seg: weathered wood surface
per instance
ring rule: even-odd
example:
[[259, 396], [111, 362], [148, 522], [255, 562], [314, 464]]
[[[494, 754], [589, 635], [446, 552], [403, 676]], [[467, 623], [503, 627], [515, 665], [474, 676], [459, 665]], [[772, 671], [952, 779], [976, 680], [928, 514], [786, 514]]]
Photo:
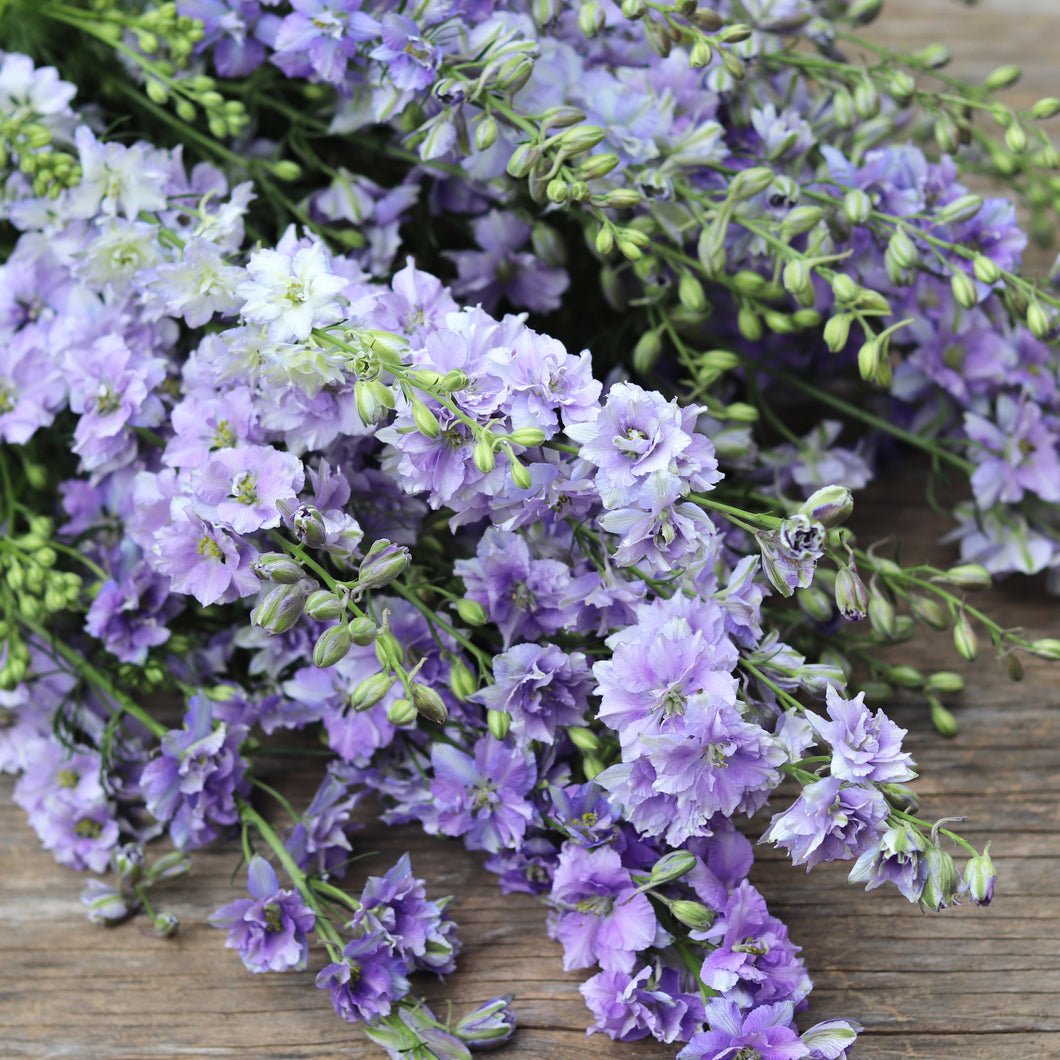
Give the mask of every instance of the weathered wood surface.
[[[963, 830], [979, 843], [990, 841], [1000, 875], [997, 900], [989, 909], [966, 907], [926, 915], [886, 890], [866, 893], [846, 883], [842, 866], [823, 866], [807, 877], [764, 849], [753, 877], [801, 945], [816, 986], [806, 1020], [848, 1015], [868, 1027], [854, 1055], [859, 1060], [1047, 1060], [1060, 1055], [1060, 670], [1030, 661], [1022, 684], [1009, 683], [989, 657], [963, 668], [970, 681], [959, 710], [960, 734], [948, 742], [935, 735], [923, 710], [912, 701], [893, 710], [920, 765], [924, 815], [968, 814]], [[143, 937], [133, 925], [107, 931], [89, 925], [76, 898], [82, 878], [54, 865], [8, 800], [10, 779], [0, 783], [0, 1055], [7, 1057], [138, 1060], [154, 1057], [241, 1057], [251, 1060], [315, 1060], [381, 1057], [382, 1053], [334, 1016], [309, 973], [250, 977], [204, 917], [242, 890], [242, 878], [232, 883], [233, 847], [196, 853], [191, 876], [158, 891], [157, 902], [181, 916], [182, 930], [170, 943]], [[458, 1011], [497, 992], [514, 992], [520, 1018], [519, 1037], [500, 1056], [516, 1060], [664, 1059], [674, 1050], [656, 1045], [616, 1045], [601, 1036], [584, 1037], [586, 1011], [576, 990], [581, 976], [561, 972], [559, 949], [544, 934], [544, 911], [532, 898], [500, 896], [490, 875], [455, 843], [427, 840], [413, 830], [367, 827], [355, 836], [357, 850], [378, 852], [361, 863], [365, 872], [380, 871], [408, 848], [433, 897], [451, 893], [465, 946], [459, 973], [427, 992], [440, 1004], [451, 998]], [[1059, 0], [987, 0], [975, 9], [940, 0], [891, 0], [875, 39], [906, 45], [944, 39], [956, 55], [954, 68], [975, 75], [1012, 60], [1028, 71], [1015, 93], [1024, 100], [1060, 92], [1052, 57], [1060, 29]], [[922, 506], [909, 506], [918, 491], [906, 480], [876, 490], [861, 506], [858, 524], [863, 542], [890, 535], [906, 541], [906, 555], [950, 555], [931, 543], [939, 527]], [[1040, 635], [1060, 633], [1056, 603], [1036, 584], [1014, 582], [989, 595], [990, 609], [1004, 622]], [[910, 661], [932, 666], [954, 658], [944, 635], [922, 637], [906, 651]], [[274, 780], [304, 790], [296, 776]]]

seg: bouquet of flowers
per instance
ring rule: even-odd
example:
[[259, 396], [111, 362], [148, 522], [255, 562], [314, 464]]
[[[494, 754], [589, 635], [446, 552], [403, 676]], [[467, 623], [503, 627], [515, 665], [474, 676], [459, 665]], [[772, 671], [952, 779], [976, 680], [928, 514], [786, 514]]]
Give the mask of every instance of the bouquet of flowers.
[[[1035, 121], [1060, 113], [1060, 99], [1017, 112], [995, 96], [1019, 74], [1007, 66], [973, 87], [948, 76], [941, 47], [900, 56], [860, 40], [882, 0], [530, 0], [426, 0], [414, 6], [373, 0], [6, 1], [0, 4], [0, 474], [3, 538], [0, 764], [41, 843], [63, 865], [94, 873], [81, 896], [92, 921], [112, 925], [141, 914], [160, 937], [179, 925], [147, 896], [206, 844], [239, 834], [248, 889], [210, 917], [251, 973], [311, 968], [336, 1011], [393, 1056], [453, 1060], [507, 1042], [516, 1027], [510, 996], [494, 997], [460, 1020], [442, 1019], [415, 995], [414, 974], [453, 972], [460, 947], [455, 924], [405, 856], [383, 875], [356, 879], [349, 833], [358, 805], [483, 852], [503, 891], [540, 895], [566, 970], [583, 969], [589, 1031], [672, 1043], [681, 1060], [843, 1058], [860, 1031], [853, 1019], [798, 1025], [812, 982], [786, 930], [748, 880], [754, 835], [785, 850], [796, 867], [848, 859], [853, 883], [891, 885], [927, 910], [992, 900], [994, 866], [949, 825], [918, 816], [914, 763], [881, 705], [899, 688], [919, 692], [941, 734], [953, 734], [957, 672], [924, 673], [878, 653], [923, 626], [947, 630], [967, 660], [987, 641], [1015, 677], [1022, 653], [1060, 659], [1060, 640], [1022, 638], [966, 599], [997, 575], [1060, 570], [1060, 297], [1018, 272], [1026, 241], [1013, 202], [969, 191], [966, 174], [998, 178], [1033, 205], [1031, 230], [1048, 229], [1060, 158]], [[927, 454], [961, 562], [940, 570], [861, 546], [845, 526], [860, 488], [910, 449]], [[324, 754], [315, 796], [297, 806], [254, 773], [271, 736]]]

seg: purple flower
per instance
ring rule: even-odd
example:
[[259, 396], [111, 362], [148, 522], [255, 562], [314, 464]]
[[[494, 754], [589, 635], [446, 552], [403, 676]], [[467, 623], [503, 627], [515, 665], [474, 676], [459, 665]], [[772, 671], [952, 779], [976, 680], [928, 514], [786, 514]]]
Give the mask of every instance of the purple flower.
[[806, 718], [820, 739], [829, 745], [832, 751], [830, 770], [832, 776], [853, 784], [906, 782], [916, 777], [911, 756], [901, 750], [901, 742], [907, 731], [896, 725], [879, 709], [873, 716], [864, 704], [864, 692], [851, 699], [843, 699], [833, 685], [828, 685], [826, 693], [827, 710], [830, 721], [826, 721], [816, 714], [807, 711]]
[[566, 624], [568, 615], [561, 605], [570, 580], [570, 571], [566, 564], [558, 560], [533, 558], [525, 537], [490, 527], [483, 534], [478, 545], [476, 559], [458, 560], [454, 565], [454, 572], [464, 580], [468, 597], [482, 604], [502, 633], [506, 648], [516, 639], [529, 641], [554, 632]]
[[713, 998], [705, 1005], [705, 1021], [711, 1029], [697, 1033], [677, 1055], [677, 1060], [779, 1060], [800, 1060], [811, 1055], [810, 1050], [793, 1028], [793, 1005], [789, 1002], [763, 1005], [745, 1013], [733, 1001], [723, 998]]
[[424, 39], [417, 24], [406, 16], [391, 12], [383, 16], [381, 27], [382, 43], [370, 52], [369, 56], [383, 66], [388, 77], [400, 91], [422, 91], [430, 86], [434, 80], [437, 68], [443, 56], [442, 49]]
[[307, 934], [315, 926], [315, 915], [297, 892], [280, 889], [275, 871], [263, 857], [253, 855], [248, 870], [248, 889], [252, 898], [238, 899], [214, 912], [207, 920], [212, 926], [229, 929], [225, 944], [227, 948], [237, 949], [246, 968], [253, 973], [273, 971], [301, 970], [306, 967], [308, 952]]
[[86, 616], [85, 629], [89, 634], [102, 640], [107, 650], [120, 661], [140, 665], [145, 662], [150, 648], [166, 642], [171, 634], [165, 623], [181, 608], [180, 602], [169, 594], [167, 581], [147, 568], [143, 562], [139, 562], [119, 580], [110, 579], [103, 583]]
[[866, 882], [865, 890], [871, 890], [891, 881], [910, 902], [919, 900], [926, 884], [929, 871], [929, 867], [922, 840], [915, 831], [903, 824], [899, 824], [890, 828], [883, 836], [878, 845], [865, 851], [857, 860], [848, 875], [850, 882]]
[[427, 968], [442, 975], [455, 970], [455, 956], [459, 946], [454, 934], [455, 924], [442, 918], [446, 902], [426, 901], [424, 881], [413, 876], [408, 854], [404, 854], [383, 877], [369, 877], [360, 896], [361, 907], [352, 921], [352, 928], [365, 932], [383, 932], [395, 952], [407, 959], [411, 968]]
[[346, 834], [346, 828], [351, 826], [350, 815], [359, 797], [349, 795], [347, 784], [329, 770], [322, 781], [313, 799], [300, 820], [293, 828], [285, 846], [300, 869], [325, 875], [341, 875], [352, 850]]
[[553, 644], [516, 644], [505, 652], [495, 656], [493, 662], [494, 682], [472, 696], [472, 701], [481, 703], [488, 709], [508, 712], [511, 716], [511, 732], [516, 742], [523, 746], [533, 740], [553, 744], [560, 727], [581, 724], [592, 679], [583, 653], [566, 654]]
[[253, 30], [261, 15], [261, 9], [256, 0], [179, 0], [177, 7], [179, 14], [193, 18], [203, 23], [204, 35], [194, 48], [197, 55], [210, 50], [216, 68], [221, 77], [238, 78], [245, 76], [261, 65], [265, 57], [265, 46], [253, 37]]
[[972, 412], [965, 413], [965, 429], [971, 442], [970, 455], [978, 465], [972, 475], [971, 482], [977, 503], [986, 510], [998, 503], [1018, 503], [1027, 491], [1046, 501], [1060, 501], [1060, 439], [1054, 425], [1046, 422], [1040, 407], [1028, 398], [1014, 399], [1002, 393], [996, 401], [996, 423]]
[[468, 848], [496, 852], [505, 847], [517, 847], [537, 813], [526, 797], [537, 779], [535, 763], [529, 752], [516, 748], [487, 735], [475, 742], [473, 757], [449, 744], [436, 743], [432, 746], [431, 758], [434, 774], [430, 787], [437, 814], [437, 830], [446, 835], [463, 835]]
[[568, 841], [561, 851], [549, 900], [553, 910], [548, 919], [549, 935], [564, 945], [564, 970], [587, 967], [597, 962], [607, 971], [631, 972], [634, 967], [637, 953], [654, 944], [659, 927], [650, 902], [644, 894], [639, 894], [617, 851], [607, 847], [589, 849]]
[[180, 498], [172, 503], [170, 521], [156, 532], [154, 550], [150, 557], [156, 569], [170, 578], [172, 591], [192, 595], [204, 606], [219, 602], [227, 603], [259, 591], [261, 583], [253, 572], [251, 564], [257, 555], [256, 551], [241, 538], [212, 525], [194, 512], [188, 500]]
[[393, 1003], [404, 997], [409, 991], [407, 959], [393, 951], [389, 940], [383, 931], [375, 931], [350, 941], [344, 948], [342, 961], [328, 964], [318, 974], [315, 981], [317, 987], [331, 992], [333, 1006], [339, 1017], [351, 1023], [360, 1020], [370, 1023], [389, 1014]]
[[463, 250], [446, 252], [456, 265], [459, 277], [453, 285], [454, 293], [480, 305], [491, 313], [505, 296], [513, 305], [544, 313], [560, 308], [562, 294], [570, 284], [565, 269], [545, 265], [532, 253], [520, 250], [531, 236], [530, 224], [511, 213], [492, 210], [472, 222], [473, 235], [482, 251]]
[[837, 777], [825, 777], [806, 786], [794, 804], [785, 812], [775, 815], [761, 840], [788, 848], [793, 865], [807, 864], [807, 871], [820, 862], [857, 857], [867, 849], [876, 845], [883, 832], [882, 825], [889, 811], [883, 795], [874, 787], [846, 784]]
[[687, 1041], [704, 1018], [703, 1003], [698, 995], [681, 989], [679, 973], [673, 968], [643, 966], [633, 974], [620, 971], [602, 971], [578, 987], [595, 1019], [594, 1031], [606, 1033], [612, 1040], [633, 1041], [650, 1036], [662, 1042]]
[[301, 459], [293, 454], [276, 450], [270, 446], [243, 445], [221, 449], [203, 466], [194, 473], [192, 481], [196, 497], [203, 503], [198, 510], [203, 517], [220, 523], [240, 535], [280, 525], [281, 505], [293, 502], [304, 484], [304, 470]]
[[209, 842], [238, 820], [236, 796], [245, 797], [250, 791], [250, 782], [245, 776], [246, 764], [238, 749], [248, 733], [244, 726], [213, 725], [212, 704], [206, 696], [196, 695], [190, 699], [182, 730], [171, 730], [162, 738], [160, 755], [144, 767], [140, 781], [148, 811], [158, 820], [169, 825], [169, 834], [179, 849], [194, 849]]
[[692, 935], [716, 946], [705, 959], [700, 974], [703, 983], [746, 1008], [776, 1002], [798, 1003], [810, 993], [811, 982], [798, 956], [800, 948], [789, 941], [787, 926], [768, 913], [764, 899], [749, 882], [743, 881], [733, 891], [718, 918], [710, 927]]
[[278, 27], [272, 45], [276, 49], [270, 60], [281, 68], [288, 77], [310, 77], [341, 86], [345, 78], [348, 61], [356, 56], [358, 43], [378, 37], [381, 29], [379, 22], [360, 10], [362, 0], [292, 0], [294, 12], [286, 16]]
[[487, 1050], [499, 1047], [512, 1038], [516, 1027], [516, 1014], [512, 1007], [513, 995], [507, 994], [492, 999], [478, 1006], [471, 1012], [459, 1020], [453, 1029], [459, 1039], [473, 1050]]
[[786, 518], [776, 530], [756, 532], [755, 537], [761, 549], [763, 569], [774, 587], [784, 596], [791, 596], [795, 588], [804, 588], [812, 584], [817, 562], [823, 555], [827, 534], [822, 523], [802, 513]]
[[660, 395], [630, 383], [616, 383], [609, 391], [606, 403], [595, 420], [569, 425], [566, 433], [580, 445], [579, 455], [598, 468], [596, 479], [605, 506], [609, 508], [625, 507], [634, 497], [644, 478], [659, 471], [682, 479], [682, 492], [710, 490], [720, 479], [714, 449], [708, 438], [695, 432], [696, 420], [703, 409], [697, 406], [680, 407], [675, 401], [668, 402]]

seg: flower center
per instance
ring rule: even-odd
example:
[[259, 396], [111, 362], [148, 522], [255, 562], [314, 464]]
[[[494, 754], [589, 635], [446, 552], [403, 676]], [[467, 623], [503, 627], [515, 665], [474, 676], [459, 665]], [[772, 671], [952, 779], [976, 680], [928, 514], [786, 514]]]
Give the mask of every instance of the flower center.
[[237, 502], [248, 505], [252, 505], [258, 503], [257, 482], [256, 477], [251, 472], [246, 472], [234, 480], [231, 488], [230, 495]]
[[210, 446], [211, 450], [234, 447], [237, 441], [237, 437], [228, 420], [222, 420], [216, 427]]
[[82, 818], [75, 823], [73, 831], [80, 837], [94, 839], [100, 837], [102, 830], [102, 825], [97, 821], [87, 818]]
[[217, 542], [212, 538], [208, 536], [203, 536], [198, 544], [197, 549], [199, 555], [215, 560], [219, 560], [223, 559], [224, 555], [223, 551]]
[[279, 906], [273, 903], [266, 905], [263, 912], [266, 929], [269, 933], [279, 933], [282, 929], [281, 912]]

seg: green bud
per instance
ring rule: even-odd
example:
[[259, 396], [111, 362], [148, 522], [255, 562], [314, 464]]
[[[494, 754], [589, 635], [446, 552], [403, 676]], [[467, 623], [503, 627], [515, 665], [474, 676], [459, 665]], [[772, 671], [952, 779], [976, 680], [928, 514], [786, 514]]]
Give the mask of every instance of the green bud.
[[418, 719], [418, 713], [410, 700], [406, 698], [399, 698], [392, 703], [387, 712], [387, 717], [390, 722], [397, 727], [402, 728], [413, 724]]
[[735, 200], [750, 199], [768, 189], [776, 178], [776, 172], [769, 166], [755, 166], [739, 171], [731, 180], [729, 186], [730, 197]]
[[583, 752], [594, 753], [598, 751], [600, 747], [599, 737], [590, 729], [577, 726], [567, 728], [567, 733], [575, 747]]
[[1039, 302], [1035, 300], [1030, 302], [1027, 308], [1026, 319], [1028, 327], [1036, 338], [1044, 340], [1049, 334], [1052, 329], [1052, 324], [1049, 316]]
[[510, 443], [524, 447], [530, 448], [539, 446], [543, 444], [546, 437], [544, 431], [539, 428], [531, 427], [515, 429], [507, 438]]
[[965, 689], [965, 682], [961, 674], [951, 671], [937, 671], [929, 676], [923, 688], [927, 692], [942, 695], [959, 693]]
[[996, 870], [989, 856], [989, 842], [982, 854], [978, 854], [969, 859], [964, 872], [964, 877], [968, 895], [974, 904], [984, 906], [989, 904], [992, 899], [996, 877]]
[[1041, 638], [1032, 642], [1029, 646], [1030, 652], [1038, 657], [1053, 661], [1060, 660], [1060, 639], [1050, 638]]
[[558, 148], [568, 156], [575, 156], [590, 150], [601, 142], [606, 137], [606, 130], [597, 125], [586, 124], [573, 127], [563, 132], [558, 143]]
[[623, 0], [621, 7], [622, 14], [627, 20], [634, 21], [644, 17], [647, 12], [647, 6], [644, 0]]
[[793, 236], [804, 233], [819, 223], [824, 218], [824, 210], [816, 206], [796, 206], [785, 215], [781, 228], [782, 238], [786, 241], [790, 240]]
[[294, 584], [305, 577], [305, 573], [299, 563], [284, 553], [274, 552], [261, 554], [251, 565], [251, 570], [260, 580], [284, 584]]
[[751, 306], [746, 304], [741, 306], [738, 312], [737, 323], [738, 329], [743, 337], [749, 341], [753, 342], [757, 341], [763, 337], [764, 331], [761, 319]]
[[531, 171], [540, 159], [542, 154], [540, 146], [529, 143], [522, 143], [517, 145], [509, 159], [506, 168], [509, 175], [516, 179], [526, 177]]
[[1017, 123], [1010, 126], [1006, 131], [1004, 137], [1005, 144], [1013, 154], [1019, 155], [1025, 151], [1028, 145], [1028, 139], [1026, 131], [1022, 125]]
[[955, 301], [964, 308], [971, 309], [978, 304], [978, 294], [973, 280], [964, 272], [954, 272], [951, 276], [951, 288]]
[[674, 850], [659, 858], [651, 868], [650, 880], [653, 885], [661, 885], [680, 878], [693, 869], [697, 863], [697, 858], [688, 850]]
[[697, 901], [685, 899], [678, 899], [669, 903], [668, 909], [678, 921], [686, 926], [695, 930], [702, 930], [710, 926], [716, 918], [716, 914], [704, 904]]
[[357, 616], [348, 623], [346, 627], [353, 643], [359, 646], [366, 646], [374, 641], [378, 635], [379, 629], [373, 621], [366, 616]]
[[477, 150], [485, 151], [496, 142], [499, 132], [499, 127], [492, 115], [487, 115], [477, 124], [474, 135], [474, 143]]
[[937, 846], [931, 845], [924, 854], [928, 869], [928, 874], [924, 889], [919, 900], [922, 906], [936, 910], [948, 907], [959, 903], [960, 878], [951, 855]]
[[379, 672], [360, 681], [350, 694], [348, 700], [348, 704], [351, 709], [359, 712], [370, 708], [381, 701], [394, 685], [396, 678], [393, 674], [386, 672]]
[[461, 620], [471, 626], [479, 626], [485, 624], [488, 620], [488, 614], [484, 606], [477, 601], [465, 597], [456, 601], [455, 608]]
[[846, 347], [853, 318], [851, 314], [841, 313], [829, 318], [824, 327], [823, 336], [827, 348], [834, 353], [840, 352]]
[[498, 740], [505, 740], [510, 730], [511, 716], [507, 711], [502, 711], [491, 709], [487, 711], [487, 723], [490, 733]]
[[411, 556], [407, 547], [402, 545], [396, 545], [386, 539], [380, 539], [374, 542], [362, 561], [358, 571], [357, 590], [367, 591], [388, 585], [406, 569], [411, 561]]
[[953, 633], [954, 645], [961, 657], [969, 661], [973, 661], [977, 658], [979, 649], [977, 636], [974, 629], [966, 615], [962, 612], [954, 624]]
[[313, 657], [314, 665], [320, 668], [326, 668], [334, 665], [347, 655], [352, 645], [352, 638], [345, 624], [340, 623], [324, 631], [318, 638], [314, 646]]
[[635, 345], [632, 354], [632, 363], [635, 370], [642, 375], [650, 372], [656, 363], [662, 351], [661, 329], [657, 328], [643, 333]]
[[367, 427], [379, 424], [385, 419], [389, 410], [394, 408], [395, 402], [391, 390], [379, 380], [358, 380], [354, 384], [355, 406], [361, 422]]
[[702, 37], [697, 37], [689, 54], [689, 64], [692, 69], [700, 69], [710, 64], [713, 56], [713, 50], [708, 40]]
[[857, 300], [860, 290], [856, 282], [848, 275], [844, 273], [836, 273], [831, 281], [831, 285], [836, 301], [841, 303], [854, 304]]
[[937, 699], [929, 698], [929, 704], [931, 721], [936, 730], [943, 736], [949, 738], [955, 736], [958, 731], [958, 724], [955, 715]]
[[837, 576], [835, 593], [837, 605], [842, 616], [848, 621], [861, 621], [866, 617], [869, 603], [869, 593], [853, 565], [846, 565], [840, 569]]
[[606, 16], [601, 5], [592, 0], [582, 3], [578, 12], [578, 24], [581, 31], [586, 37], [591, 38], [597, 36], [606, 24]]
[[1021, 660], [1014, 653], [1010, 653], [1001, 657], [1009, 678], [1016, 682], [1022, 681], [1024, 674], [1024, 669]]
[[448, 712], [443, 700], [437, 691], [415, 681], [411, 686], [411, 696], [412, 702], [418, 713], [433, 723], [440, 725], [444, 724], [448, 716]]
[[292, 160], [287, 159], [283, 159], [271, 164], [269, 168], [273, 175], [278, 179], [287, 182], [298, 180], [302, 175], [302, 170], [300, 166]]
[[841, 525], [850, 517], [854, 506], [852, 493], [848, 488], [837, 485], [830, 485], [816, 489], [798, 509], [798, 513], [808, 515], [822, 524], [827, 530]]
[[460, 659], [451, 662], [448, 682], [450, 689], [455, 697], [462, 702], [466, 702], [471, 695], [478, 689], [478, 683], [470, 669]]
[[940, 224], [951, 224], [969, 220], [979, 213], [983, 205], [983, 199], [981, 195], [970, 193], [961, 196], [941, 208], [935, 216], [936, 222]]
[[878, 378], [883, 358], [881, 344], [875, 339], [868, 339], [858, 350], [858, 365], [859, 373], [864, 380], [871, 382]]
[[607, 153], [593, 156], [582, 161], [577, 168], [576, 174], [578, 179], [584, 181], [589, 181], [601, 178], [616, 168], [621, 163], [619, 158], [616, 154]]
[[410, 401], [414, 422], [418, 430], [427, 438], [434, 439], [440, 435], [440, 428], [436, 415], [424, 404], [415, 398]]
[[377, 631], [374, 641], [374, 648], [377, 659], [382, 667], [388, 671], [400, 668], [404, 658], [404, 650], [397, 638], [387, 629]]
[[890, 668], [887, 675], [889, 681], [901, 688], [916, 690], [922, 687], [925, 679], [920, 671], [912, 666], [901, 664]]
[[909, 599], [912, 612], [916, 619], [932, 628], [940, 630], [948, 629], [950, 625], [950, 618], [944, 609], [935, 599], [917, 594], [912, 594]]
[[301, 617], [305, 598], [302, 590], [299, 586], [280, 584], [268, 591], [251, 612], [250, 621], [272, 635], [278, 635], [291, 629]]
[[607, 226], [601, 226], [596, 235], [595, 240], [595, 247], [599, 254], [606, 255], [610, 253], [614, 246], [614, 238], [612, 229]]
[[1006, 64], [995, 69], [986, 76], [983, 83], [988, 90], [994, 91], [1008, 87], [1016, 83], [1022, 74], [1017, 66], [1010, 64]]
[[1060, 99], [1053, 97], [1045, 97], [1035, 102], [1031, 109], [1031, 113], [1034, 118], [1039, 120], [1052, 118], [1060, 113]]
[[997, 265], [989, 258], [981, 254], [977, 254], [973, 260], [973, 270], [976, 277], [981, 283], [992, 285], [997, 283], [1001, 278], [1001, 272]]
[[853, 95], [853, 103], [855, 112], [858, 117], [865, 121], [874, 117], [879, 113], [880, 105], [879, 95], [872, 81], [866, 76], [856, 85]]
[[489, 474], [494, 469], [496, 460], [492, 443], [489, 437], [480, 437], [473, 448], [473, 462], [477, 470], [484, 474]]
[[870, 594], [868, 606], [868, 617], [873, 631], [883, 638], [890, 639], [894, 636], [896, 625], [896, 616], [894, 606], [882, 593], [877, 591]]
[[566, 181], [558, 178], [549, 181], [546, 187], [546, 196], [550, 202], [557, 205], [561, 205], [566, 202], [569, 196], [569, 187]]
[[582, 771], [587, 780], [593, 780], [605, 768], [603, 762], [596, 756], [590, 753], [583, 754], [582, 763]]
[[815, 586], [797, 589], [795, 594], [796, 600], [801, 610], [812, 620], [821, 623], [827, 623], [833, 618], [834, 610], [830, 597], [821, 589]]
[[882, 703], [890, 701], [895, 696], [895, 688], [886, 682], [875, 680], [868, 680], [858, 683], [858, 691], [863, 692], [870, 703]]
[[702, 285], [696, 277], [688, 272], [682, 272], [679, 279], [678, 290], [678, 297], [683, 306], [696, 313], [703, 313], [707, 308], [707, 299]]
[[949, 568], [939, 580], [966, 590], [981, 590], [990, 588], [992, 584], [992, 577], [985, 567], [978, 564], [965, 564]]
[[509, 468], [513, 482], [517, 488], [524, 490], [530, 489], [532, 485], [532, 478], [530, 472], [523, 464], [513, 457], [510, 457], [509, 464]]

